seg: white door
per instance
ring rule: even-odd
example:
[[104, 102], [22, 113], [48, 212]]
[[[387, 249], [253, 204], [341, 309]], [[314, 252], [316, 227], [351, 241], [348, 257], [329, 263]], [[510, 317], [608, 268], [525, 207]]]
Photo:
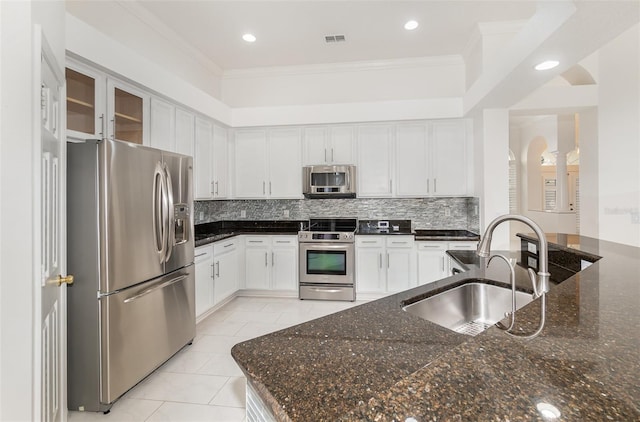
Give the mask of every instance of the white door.
[[302, 198], [301, 166], [301, 153], [300, 149], [301, 141], [300, 130], [296, 128], [288, 129], [272, 129], [269, 133], [269, 155], [270, 159], [268, 184], [267, 191], [268, 196], [272, 198]]
[[216, 199], [228, 197], [228, 189], [227, 189], [229, 177], [228, 176], [229, 170], [228, 147], [228, 130], [222, 127], [214, 125], [213, 144], [213, 169], [214, 175], [213, 182], [213, 196]]
[[326, 141], [327, 137], [327, 127], [310, 127], [304, 129], [304, 137], [303, 141], [304, 149], [304, 165], [314, 165], [325, 164], [328, 162], [327, 155]]
[[466, 123], [463, 119], [458, 121], [439, 122], [433, 123], [433, 159], [432, 164], [434, 169], [433, 174], [433, 185], [430, 193], [436, 195], [464, 195], [467, 193], [466, 158]]
[[175, 143], [175, 107], [169, 103], [152, 97], [150, 102], [151, 116], [151, 127], [150, 146], [163, 150], [176, 152]]
[[370, 125], [359, 127], [357, 137], [358, 163], [358, 197], [390, 197], [392, 193], [391, 164], [392, 148], [391, 150], [392, 132], [392, 126], [388, 125]]
[[268, 188], [267, 171], [267, 148], [266, 131], [261, 129], [236, 130], [235, 141], [235, 194], [236, 198], [263, 198], [267, 197]]
[[408, 124], [398, 125], [396, 137], [396, 192], [398, 196], [411, 196], [420, 197], [430, 194], [429, 187], [428, 142], [426, 125], [424, 124]]
[[353, 150], [354, 148], [354, 126], [338, 126], [330, 128], [330, 146], [327, 151], [327, 156], [333, 164], [354, 164], [356, 160]]
[[[40, 324], [40, 336], [35, 338], [35, 344], [39, 346], [39, 363], [37, 357], [35, 364], [36, 381], [40, 387], [40, 421], [61, 421], [66, 419], [66, 284], [73, 281], [73, 277], [62, 277], [66, 270], [66, 206], [66, 144], [64, 124], [64, 76], [44, 38], [36, 30], [36, 40], [42, 40], [42, 44], [34, 50], [37, 56], [34, 61], [37, 70], [34, 74], [34, 84], [40, 85], [40, 95], [37, 99], [39, 114], [34, 127], [35, 138], [39, 145], [40, 157], [38, 182], [39, 204], [35, 211], [34, 232], [40, 234], [40, 261], [39, 270], [40, 274], [35, 278], [39, 284], [36, 290], [40, 304], [36, 303], [36, 319]], [[41, 66], [37, 68], [38, 61]]]
[[212, 185], [213, 180], [211, 162], [211, 153], [213, 146], [213, 131], [211, 123], [203, 119], [195, 117], [195, 143], [194, 166], [194, 178], [195, 182], [194, 191], [194, 199], [212, 199], [212, 194], [213, 190]]

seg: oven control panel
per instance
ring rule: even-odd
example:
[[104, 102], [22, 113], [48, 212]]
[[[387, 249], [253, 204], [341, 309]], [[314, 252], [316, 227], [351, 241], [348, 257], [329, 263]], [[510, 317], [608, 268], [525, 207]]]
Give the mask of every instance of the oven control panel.
[[302, 231], [298, 233], [298, 238], [300, 242], [354, 242], [355, 238], [354, 233], [350, 232], [320, 232]]

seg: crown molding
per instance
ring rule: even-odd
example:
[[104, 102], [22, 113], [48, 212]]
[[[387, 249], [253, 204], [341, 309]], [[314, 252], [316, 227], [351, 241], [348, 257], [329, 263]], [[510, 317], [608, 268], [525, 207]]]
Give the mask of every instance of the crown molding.
[[465, 65], [461, 55], [448, 55], [444, 56], [382, 60], [371, 61], [349, 62], [309, 65], [268, 67], [245, 69], [230, 69], [223, 72], [222, 79], [234, 79], [279, 76], [320, 74], [325, 73], [348, 72], [355, 72], [379, 70], [405, 69], [444, 66], [448, 66]]
[[141, 5], [138, 0], [115, 0], [115, 2], [133, 16], [162, 36], [166, 40], [172, 44], [178, 49], [184, 52], [195, 59], [202, 65], [216, 76], [222, 77], [223, 71], [221, 67], [206, 56], [200, 51], [195, 48], [176, 32]]

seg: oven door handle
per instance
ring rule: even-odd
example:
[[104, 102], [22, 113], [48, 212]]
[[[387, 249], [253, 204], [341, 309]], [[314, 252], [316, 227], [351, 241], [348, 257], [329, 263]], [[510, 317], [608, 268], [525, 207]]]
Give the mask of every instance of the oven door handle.
[[338, 288], [323, 288], [315, 287], [309, 289], [316, 292], [331, 293], [337, 293], [342, 291], [342, 289]]
[[300, 245], [301, 249], [306, 250], [343, 250], [348, 251], [356, 246], [352, 243], [331, 244], [323, 243], [301, 243]]

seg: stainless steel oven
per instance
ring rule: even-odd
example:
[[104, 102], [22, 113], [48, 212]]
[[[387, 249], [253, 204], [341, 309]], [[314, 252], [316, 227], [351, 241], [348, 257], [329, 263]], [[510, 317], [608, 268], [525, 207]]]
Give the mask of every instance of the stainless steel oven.
[[357, 224], [357, 219], [311, 219], [309, 231], [299, 231], [299, 287], [300, 299], [339, 300], [355, 301], [355, 250], [354, 235]]

